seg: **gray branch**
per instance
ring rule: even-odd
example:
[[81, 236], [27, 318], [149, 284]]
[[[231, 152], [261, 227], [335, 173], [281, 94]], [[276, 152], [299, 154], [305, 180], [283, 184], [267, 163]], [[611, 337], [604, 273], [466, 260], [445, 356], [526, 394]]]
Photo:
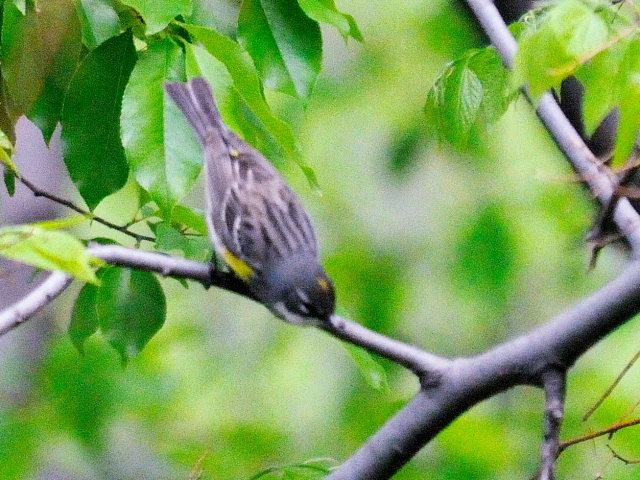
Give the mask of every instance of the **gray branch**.
[[[244, 282], [229, 271], [215, 269], [213, 265], [143, 250], [114, 245], [91, 244], [87, 250], [89, 254], [112, 265], [154, 272], [167, 277], [195, 280], [207, 287], [215, 286], [239, 294], [256, 301]], [[341, 317], [333, 316], [331, 324], [321, 325], [325, 331], [343, 340], [366, 349], [370, 352], [404, 366], [419, 375], [424, 376], [429, 372], [441, 370], [449, 361], [431, 354], [414, 346], [387, 337]], [[51, 302], [73, 279], [62, 272], [54, 272], [48, 280], [19, 302], [0, 313], [0, 336], [15, 328], [45, 305]], [[64, 278], [64, 285], [60, 284]]]
[[561, 370], [552, 368], [542, 376], [545, 395], [545, 432], [541, 455], [541, 463], [539, 480], [553, 480], [554, 478], [556, 459], [559, 453], [559, 443], [560, 433], [564, 412], [564, 404], [566, 389], [566, 373], [564, 369]]
[[24, 297], [11, 306], [0, 312], [0, 336], [1, 336], [14, 329], [33, 316], [56, 298], [69, 286], [72, 281], [72, 277], [62, 272], [52, 272], [45, 281]]
[[[637, 289], [640, 284], [640, 262], [633, 262], [618, 278], [540, 327], [525, 335], [499, 345], [476, 357], [456, 359], [446, 364], [438, 371], [432, 371], [415, 398], [394, 416], [379, 430], [351, 457], [326, 478], [330, 480], [377, 480], [388, 479], [410, 460], [415, 454], [455, 419], [473, 406], [497, 394], [519, 385], [531, 385], [540, 387], [547, 382], [548, 392], [561, 390], [550, 383], [549, 372], [558, 372], [559, 376], [598, 341], [634, 316], [640, 309], [640, 296]], [[559, 395], [548, 393], [548, 403], [557, 413]], [[550, 441], [547, 448], [555, 448]]]
[[[615, 185], [614, 180], [608, 173], [608, 169], [600, 166], [598, 161], [566, 117], [551, 94], [546, 92], [540, 99], [537, 104], [536, 113], [559, 148], [567, 158], [573, 168], [588, 185], [590, 190], [602, 205], [607, 205], [613, 194]], [[500, 55], [504, 64], [509, 68], [512, 66], [514, 55], [517, 49], [517, 44], [494, 4], [492, 0], [467, 0], [468, 4]], [[614, 214], [614, 219], [621, 232], [627, 239], [634, 253], [640, 252], [640, 217], [630, 204], [626, 198], [620, 198]], [[528, 97], [532, 104], [536, 102]]]

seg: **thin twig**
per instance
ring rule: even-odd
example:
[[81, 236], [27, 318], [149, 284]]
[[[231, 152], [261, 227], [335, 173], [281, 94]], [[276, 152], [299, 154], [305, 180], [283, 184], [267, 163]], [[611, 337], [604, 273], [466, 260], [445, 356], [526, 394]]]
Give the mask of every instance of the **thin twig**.
[[121, 226], [108, 221], [78, 206], [72, 202], [41, 189], [25, 178], [21, 176], [17, 176], [18, 180], [30, 190], [37, 197], [43, 197], [71, 209], [92, 220], [102, 224], [110, 228], [132, 237], [138, 242], [144, 241], [155, 242], [156, 238], [133, 232], [125, 226]]
[[396, 340], [369, 329], [359, 324], [345, 319], [336, 315], [332, 315], [331, 322], [319, 324], [318, 327], [338, 338], [364, 348], [370, 352], [392, 361], [411, 370], [420, 378], [422, 382], [432, 384], [438, 380], [439, 375], [450, 365], [451, 361], [442, 357], [437, 356], [413, 345]]
[[11, 306], [0, 312], [0, 337], [20, 325], [50, 303], [68, 287], [72, 281], [72, 277], [63, 272], [52, 272], [45, 281], [24, 297]]
[[251, 293], [246, 284], [230, 271], [216, 269], [213, 264], [200, 262], [171, 256], [164, 254], [116, 245], [104, 245], [93, 243], [87, 249], [87, 253], [113, 265], [154, 272], [167, 277], [188, 279], [197, 281], [206, 287], [215, 286], [244, 296], [250, 299], [256, 300], [255, 296]]
[[562, 442], [559, 445], [559, 454], [567, 448], [571, 446], [591, 440], [603, 436], [610, 435], [622, 429], [634, 426], [640, 424], [640, 418], [632, 420], [615, 424], [605, 429], [594, 432], [586, 435]]
[[637, 361], [640, 357], [640, 351], [638, 351], [631, 360], [630, 360], [610, 386], [600, 398], [584, 415], [582, 419], [583, 421], [587, 421], [590, 417], [600, 406], [609, 396], [630, 369]]

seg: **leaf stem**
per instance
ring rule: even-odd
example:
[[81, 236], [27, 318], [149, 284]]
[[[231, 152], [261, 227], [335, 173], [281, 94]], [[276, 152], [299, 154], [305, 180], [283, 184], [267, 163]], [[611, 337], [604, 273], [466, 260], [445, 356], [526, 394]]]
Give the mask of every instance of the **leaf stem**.
[[85, 216], [90, 219], [129, 236], [135, 239], [139, 243], [142, 241], [156, 242], [156, 238], [133, 232], [125, 226], [121, 226], [108, 221], [78, 206], [72, 202], [41, 189], [21, 175], [16, 176], [20, 182], [24, 185], [37, 197], [43, 197], [73, 210], [80, 214]]

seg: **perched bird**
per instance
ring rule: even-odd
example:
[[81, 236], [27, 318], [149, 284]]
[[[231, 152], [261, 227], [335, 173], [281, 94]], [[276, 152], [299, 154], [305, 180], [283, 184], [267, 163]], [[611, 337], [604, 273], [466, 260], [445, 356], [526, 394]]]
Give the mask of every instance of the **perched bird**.
[[216, 252], [237, 275], [244, 281], [255, 296], [278, 317], [292, 324], [311, 325], [329, 321], [335, 309], [335, 296], [333, 283], [320, 263], [316, 235], [310, 219], [301, 202], [272, 164], [258, 151], [244, 141], [224, 124], [217, 107], [209, 84], [204, 78], [194, 78], [188, 82], [165, 82], [165, 90], [184, 114], [203, 146], [205, 158], [206, 198], [207, 207], [206, 218], [209, 233]]

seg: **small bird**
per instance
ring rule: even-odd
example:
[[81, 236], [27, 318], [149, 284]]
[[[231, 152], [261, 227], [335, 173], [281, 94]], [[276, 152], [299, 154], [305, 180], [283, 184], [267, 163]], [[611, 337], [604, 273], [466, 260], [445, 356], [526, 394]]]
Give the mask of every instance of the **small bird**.
[[203, 147], [205, 158], [206, 219], [210, 237], [216, 252], [264, 305], [279, 318], [296, 325], [316, 325], [329, 321], [335, 310], [335, 295], [333, 283], [320, 263], [316, 235], [310, 219], [301, 202], [272, 164], [258, 151], [229, 129], [223, 121], [216, 105], [210, 85], [204, 78], [196, 77], [187, 82], [165, 82], [165, 89], [190, 123]]

